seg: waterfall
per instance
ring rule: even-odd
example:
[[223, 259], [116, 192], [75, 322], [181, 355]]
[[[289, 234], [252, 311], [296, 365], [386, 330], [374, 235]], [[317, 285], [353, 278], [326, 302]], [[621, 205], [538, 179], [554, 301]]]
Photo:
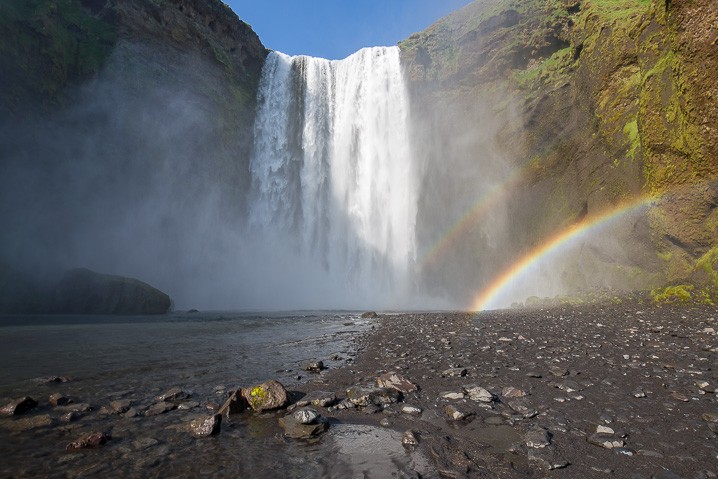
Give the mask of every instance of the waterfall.
[[407, 93], [401, 70], [398, 47], [364, 49], [339, 62], [303, 56], [292, 57], [276, 52], [270, 54], [264, 67], [258, 95], [258, 112], [254, 130], [255, 149], [250, 164], [249, 225], [260, 241], [271, 247], [265, 254], [283, 249], [285, 272], [300, 276], [305, 268], [313, 271], [309, 283], [319, 275], [327, 295], [354, 299], [356, 305], [400, 306], [410, 288], [416, 255], [417, 175], [409, 144]]

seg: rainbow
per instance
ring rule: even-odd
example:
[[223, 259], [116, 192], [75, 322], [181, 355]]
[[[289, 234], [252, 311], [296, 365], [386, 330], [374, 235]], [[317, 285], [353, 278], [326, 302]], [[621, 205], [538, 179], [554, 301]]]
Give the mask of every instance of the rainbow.
[[527, 253], [498, 276], [475, 298], [471, 307], [471, 311], [479, 311], [491, 308], [494, 301], [518, 278], [528, 269], [538, 263], [547, 256], [556, 251], [562, 246], [573, 240], [598, 229], [611, 221], [625, 214], [639, 209], [654, 202], [656, 198], [652, 196], [642, 196], [622, 203], [600, 214], [587, 218], [580, 222], [573, 225], [553, 236]]
[[518, 185], [524, 176], [524, 170], [516, 170], [506, 179], [492, 188], [478, 199], [476, 203], [460, 218], [454, 224], [444, 235], [437, 240], [424, 256], [420, 264], [424, 266], [432, 263], [442, 256], [451, 246], [455, 242], [465, 234], [470, 227], [483, 217], [501, 201], [514, 187]]

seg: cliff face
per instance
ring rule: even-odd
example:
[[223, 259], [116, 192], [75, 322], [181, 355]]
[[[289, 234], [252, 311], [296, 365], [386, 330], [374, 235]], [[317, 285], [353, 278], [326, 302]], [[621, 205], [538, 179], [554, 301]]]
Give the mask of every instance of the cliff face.
[[241, 219], [249, 177], [249, 159], [252, 149], [256, 91], [267, 52], [252, 29], [219, 0], [8, 0], [0, 3], [0, 121], [0, 143], [4, 154], [0, 166], [0, 258], [16, 268], [40, 276], [80, 266], [141, 278], [181, 296], [184, 292], [166, 278], [211, 275], [206, 252], [228, 246], [223, 227]]
[[[504, 195], [475, 215], [473, 226], [464, 228], [464, 239], [444, 255], [443, 261], [428, 265], [437, 277], [446, 277], [458, 265], [471, 261], [478, 277], [490, 277], [507, 267], [515, 258], [573, 224], [622, 208], [635, 198], [655, 199], [643, 214], [629, 216], [602, 241], [587, 240], [579, 252], [574, 252], [559, 273], [564, 289], [603, 286], [635, 288], [687, 280], [710, 283], [717, 242], [718, 160], [716, 129], [718, 6], [710, 0], [624, 0], [538, 1], [486, 0], [474, 3], [401, 43], [414, 106], [413, 116], [427, 174], [426, 191], [449, 185], [455, 197], [476, 197], [477, 185], [492, 185]], [[434, 198], [425, 205], [421, 225], [445, 221], [449, 198]], [[460, 278], [469, 292], [485, 285], [484, 279]], [[468, 204], [447, 216], [456, 218], [473, 205]], [[422, 242], [431, 246], [433, 240], [425, 230]]]

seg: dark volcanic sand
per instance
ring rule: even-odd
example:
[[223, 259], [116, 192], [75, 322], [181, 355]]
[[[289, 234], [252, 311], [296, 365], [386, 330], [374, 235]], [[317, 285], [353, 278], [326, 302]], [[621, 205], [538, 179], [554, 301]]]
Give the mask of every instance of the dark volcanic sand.
[[[718, 473], [718, 442], [714, 424], [703, 418], [705, 413], [718, 413], [714, 391], [718, 385], [716, 354], [717, 311], [715, 307], [656, 307], [635, 301], [630, 303], [529, 310], [522, 309], [471, 314], [415, 314], [381, 315], [374, 332], [360, 339], [362, 351], [354, 364], [327, 372], [303, 386], [306, 391], [334, 389], [342, 399], [348, 386], [370, 384], [383, 371], [397, 371], [420, 386], [420, 391], [407, 394], [402, 403], [376, 413], [359, 410], [339, 410], [323, 414], [344, 421], [386, 425], [399, 431], [412, 430], [418, 433], [422, 450], [434, 460], [441, 477], [674, 478], [708, 478]], [[444, 392], [459, 392], [468, 385], [480, 385], [497, 396], [497, 401], [487, 404], [466, 399], [452, 400], [440, 398]], [[604, 433], [603, 440], [625, 442], [622, 449], [608, 449], [587, 441], [600, 426], [610, 427], [614, 434]], [[544, 448], [527, 447], [527, 433], [544, 437], [547, 430], [551, 444]], [[465, 421], [449, 421], [444, 408], [450, 404], [471, 416]], [[511, 386], [529, 393], [519, 400], [502, 397], [502, 389]], [[417, 418], [399, 412], [402, 404], [418, 405], [424, 412]], [[452, 367], [467, 369], [466, 377], [445, 376], [442, 372]], [[565, 468], [549, 470], [549, 466], [569, 464]]]

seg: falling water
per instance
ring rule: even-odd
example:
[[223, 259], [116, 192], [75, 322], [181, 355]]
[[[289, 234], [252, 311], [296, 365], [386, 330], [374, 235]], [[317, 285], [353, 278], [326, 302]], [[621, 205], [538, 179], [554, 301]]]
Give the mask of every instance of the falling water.
[[409, 145], [407, 92], [402, 75], [398, 47], [364, 49], [339, 62], [303, 56], [292, 57], [276, 52], [270, 54], [264, 68], [259, 90], [254, 153], [250, 166], [252, 179], [249, 218], [251, 229], [274, 248], [292, 251], [293, 260], [283, 266], [288, 269], [305, 268], [308, 263], [322, 272], [324, 282], [334, 286], [328, 294], [348, 297], [374, 305], [401, 306], [411, 286], [412, 269], [416, 259], [415, 232], [417, 205], [417, 180]]

